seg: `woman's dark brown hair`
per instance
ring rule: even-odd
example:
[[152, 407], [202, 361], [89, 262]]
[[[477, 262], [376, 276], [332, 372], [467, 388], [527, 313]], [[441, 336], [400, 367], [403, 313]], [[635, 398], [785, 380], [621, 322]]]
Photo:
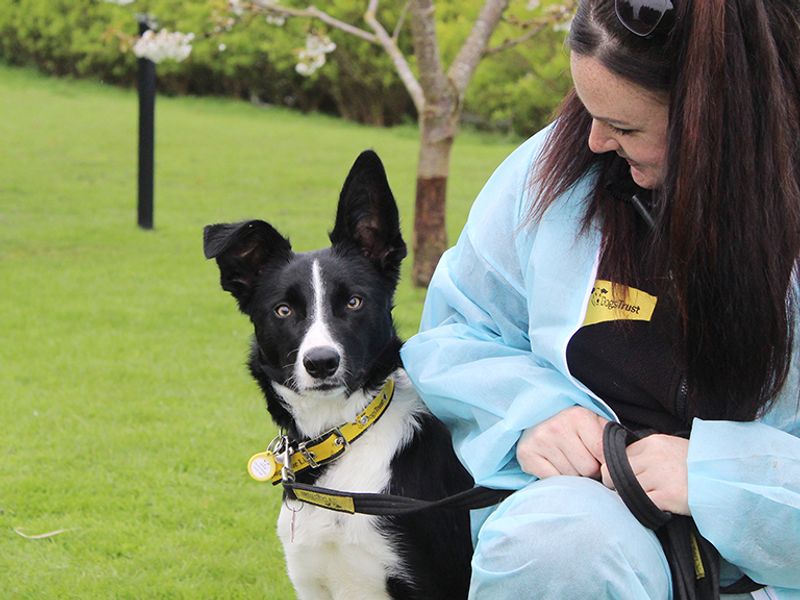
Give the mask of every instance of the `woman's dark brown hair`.
[[[796, 0], [675, 0], [674, 20], [649, 39], [630, 34], [617, 20], [613, 0], [582, 0], [571, 28], [568, 45], [573, 52], [596, 59], [609, 71], [669, 100], [668, 149], [665, 180], [655, 194], [653, 254], [663, 273], [669, 273], [686, 343], [681, 352], [687, 365], [693, 415], [715, 419], [752, 420], [770, 403], [785, 381], [790, 364], [797, 299], [792, 278], [797, 277], [800, 248], [800, 6]], [[637, 268], [630, 256], [633, 234], [630, 206], [613, 200], [603, 184], [620, 159], [613, 154], [593, 155], [587, 145], [592, 119], [573, 92], [564, 101], [533, 181], [538, 192], [530, 216], [536, 220], [559, 195], [588, 173], [597, 172], [595, 190], [587, 205], [584, 224], [601, 223], [603, 234], [603, 259], [617, 277], [630, 277]]]

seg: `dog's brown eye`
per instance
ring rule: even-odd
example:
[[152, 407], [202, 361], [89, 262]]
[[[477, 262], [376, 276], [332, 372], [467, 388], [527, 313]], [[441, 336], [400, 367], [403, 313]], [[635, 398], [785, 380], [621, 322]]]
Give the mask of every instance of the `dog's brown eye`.
[[363, 299], [359, 296], [353, 295], [349, 300], [347, 304], [347, 308], [351, 310], [358, 310], [363, 304]]
[[286, 318], [292, 315], [293, 313], [292, 309], [286, 304], [278, 304], [274, 309], [274, 313], [280, 318]]

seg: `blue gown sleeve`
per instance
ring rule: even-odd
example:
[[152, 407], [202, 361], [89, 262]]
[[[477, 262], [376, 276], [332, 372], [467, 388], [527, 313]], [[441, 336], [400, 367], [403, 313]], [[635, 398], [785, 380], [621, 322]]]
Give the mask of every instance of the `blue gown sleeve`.
[[[536, 228], [521, 228], [525, 217], [529, 170], [547, 132], [542, 132], [517, 149], [493, 174], [474, 203], [467, 223], [456, 245], [444, 254], [435, 272], [426, 297], [420, 331], [406, 343], [402, 351], [404, 367], [427, 405], [450, 429], [458, 456], [479, 484], [506, 489], [519, 489], [535, 478], [522, 472], [515, 458], [515, 446], [523, 430], [575, 404], [590, 405], [593, 401], [548, 361], [532, 351], [529, 333], [528, 257], [536, 241]], [[582, 302], [583, 290], [577, 291], [577, 299]]]
[[691, 432], [688, 461], [689, 475], [689, 505], [698, 529], [719, 551], [724, 558], [739, 567], [753, 580], [777, 588], [779, 598], [800, 596], [800, 355], [796, 347], [787, 381], [775, 404], [758, 422], [707, 421], [695, 419]]

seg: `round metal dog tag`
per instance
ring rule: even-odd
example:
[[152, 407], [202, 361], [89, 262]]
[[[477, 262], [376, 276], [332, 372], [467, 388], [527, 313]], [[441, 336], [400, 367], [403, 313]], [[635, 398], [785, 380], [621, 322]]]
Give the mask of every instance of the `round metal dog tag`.
[[262, 482], [271, 480], [277, 470], [277, 464], [273, 453], [269, 451], [265, 451], [256, 454], [251, 457], [248, 462], [247, 469], [250, 476], [257, 481]]

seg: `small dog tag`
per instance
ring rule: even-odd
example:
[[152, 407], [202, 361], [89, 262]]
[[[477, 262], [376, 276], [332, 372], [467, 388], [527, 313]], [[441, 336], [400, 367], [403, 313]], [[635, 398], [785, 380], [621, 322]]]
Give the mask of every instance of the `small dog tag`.
[[273, 453], [269, 451], [257, 453], [250, 458], [248, 462], [247, 469], [250, 476], [255, 480], [261, 482], [270, 481], [278, 469], [275, 457]]

